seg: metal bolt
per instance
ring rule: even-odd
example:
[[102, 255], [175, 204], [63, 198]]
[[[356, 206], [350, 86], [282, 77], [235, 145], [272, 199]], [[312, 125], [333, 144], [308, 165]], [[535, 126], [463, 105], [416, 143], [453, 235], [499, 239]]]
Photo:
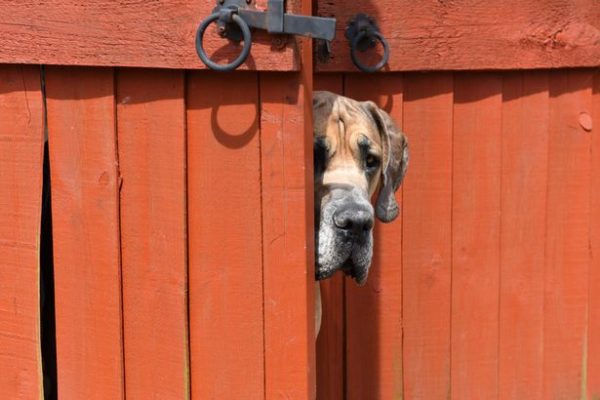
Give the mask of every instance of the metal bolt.
[[222, 26], [218, 26], [217, 29], [218, 34], [223, 37], [225, 35], [226, 31], [226, 27], [221, 25]]
[[285, 48], [287, 44], [287, 40], [282, 36], [276, 36], [271, 41], [273, 49], [280, 50], [284, 49]]
[[246, 4], [250, 5], [252, 2], [252, 0], [246, 0]]
[[218, 3], [221, 5], [223, 5], [225, 1], [226, 0], [218, 0]]

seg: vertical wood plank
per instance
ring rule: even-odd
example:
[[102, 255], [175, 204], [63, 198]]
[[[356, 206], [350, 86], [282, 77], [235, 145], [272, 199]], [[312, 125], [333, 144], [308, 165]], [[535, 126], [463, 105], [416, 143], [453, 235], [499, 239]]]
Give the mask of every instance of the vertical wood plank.
[[548, 76], [545, 72], [505, 73], [503, 82], [502, 124], [501, 231], [500, 267], [499, 399], [541, 399], [543, 394], [543, 372], [544, 268], [547, 176], [548, 158]]
[[263, 276], [261, 249], [261, 211], [258, 82], [256, 73], [217, 74], [211, 71], [189, 74], [187, 93], [188, 159], [188, 201], [191, 382], [192, 399], [264, 399], [263, 298], [262, 294]]
[[500, 222], [501, 104], [502, 79], [497, 74], [456, 74], [455, 79], [454, 116], [452, 234], [452, 266], [451, 373], [451, 395], [453, 399], [469, 400], [496, 398], [497, 394], [499, 256]]
[[[402, 221], [402, 216], [390, 224], [376, 223], [374, 234], [374, 256], [367, 283], [364, 287], [359, 287], [351, 280], [346, 280], [346, 312], [347, 398], [351, 400], [356, 399], [393, 399], [402, 398], [403, 388], [402, 371]], [[358, 100], [372, 100], [389, 113], [400, 128], [402, 122], [403, 80], [400, 74], [388, 74], [379, 76], [351, 74], [346, 76], [345, 95]], [[396, 193], [397, 200], [401, 205], [402, 191]]]
[[[264, 73], [260, 75], [261, 123], [262, 226], [264, 274], [263, 298], [264, 302], [265, 371], [265, 399], [272, 400], [284, 398], [312, 400], [316, 397], [315, 344], [315, 302], [314, 233], [313, 130], [312, 118], [313, 72], [313, 40], [309, 38], [299, 38], [294, 42], [298, 47], [301, 68], [299, 72], [286, 74]], [[295, 3], [294, 11], [307, 15], [312, 15], [313, 0], [302, 0]]]
[[587, 395], [589, 400], [600, 400], [600, 72], [596, 70], [593, 83], [593, 101], [592, 120], [593, 126], [592, 130], [591, 195], [591, 216], [590, 220], [591, 230], [591, 256], [589, 288], [589, 314], [587, 368], [587, 378], [588, 382]]
[[312, 70], [303, 70], [302, 74], [261, 74], [260, 81], [261, 105], [261, 145], [262, 155], [264, 276], [266, 400], [283, 399], [315, 399], [315, 371], [314, 280], [313, 183], [312, 80]]
[[590, 204], [590, 168], [591, 134], [584, 129], [580, 123], [581, 113], [591, 113], [592, 75], [590, 71], [557, 71], [550, 74], [550, 101], [549, 150], [546, 251], [544, 343], [544, 398], [565, 399], [581, 398], [585, 389], [587, 318], [589, 252]]
[[40, 338], [40, 310], [39, 283], [40, 229], [42, 194], [43, 148], [43, 112], [39, 66], [0, 66], [0, 194], [0, 282], [0, 392], [3, 398], [18, 399], [43, 399], [43, 392]]
[[74, 399], [123, 399], [123, 374], [119, 224], [119, 178], [116, 143], [113, 69], [69, 68], [47, 68], [46, 78], [52, 193], [54, 258], [55, 277], [58, 391], [59, 398]]
[[124, 69], [117, 73], [117, 108], [118, 148], [122, 181], [121, 200], [121, 228], [126, 397], [136, 399], [189, 399], [188, 367], [186, 205], [184, 76], [182, 71], [164, 71]]
[[453, 76], [448, 73], [425, 74], [405, 76], [404, 91], [404, 129], [409, 139], [410, 149], [410, 167], [403, 188], [402, 279], [403, 283], [404, 373], [404, 396], [408, 399], [445, 399], [450, 391], [450, 320], [451, 286], [452, 134], [453, 100]]
[[[338, 273], [330, 279], [320, 282], [322, 313], [321, 327], [316, 342], [317, 400], [343, 399], [345, 390], [344, 386], [345, 380], [344, 354], [345, 348], [344, 287], [344, 274]], [[336, 93], [343, 94], [343, 74], [317, 74], [314, 82], [315, 90], [326, 90]]]

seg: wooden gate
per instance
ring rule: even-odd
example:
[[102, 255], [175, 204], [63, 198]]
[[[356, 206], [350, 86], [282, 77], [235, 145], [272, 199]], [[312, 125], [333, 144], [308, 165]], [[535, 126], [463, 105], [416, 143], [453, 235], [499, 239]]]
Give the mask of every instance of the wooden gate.
[[[240, 71], [223, 74], [204, 70], [194, 51], [194, 28], [214, 8], [214, 0], [102, 1], [0, 1], [0, 257], [0, 397], [8, 399], [150, 399], [397, 399], [600, 399], [600, 199], [600, 7], [595, 0], [475, 1], [402, 1], [287, 0], [289, 12], [308, 14], [337, 17], [338, 30], [330, 58], [315, 62], [315, 87], [378, 102], [403, 127], [411, 144], [411, 160], [407, 178], [397, 196], [402, 208], [400, 220], [376, 226], [374, 263], [367, 285], [359, 288], [339, 275], [322, 284], [324, 322], [315, 348], [313, 317], [313, 227], [311, 94], [313, 74], [312, 43], [281, 36], [256, 34], [251, 56]], [[356, 73], [343, 32], [348, 21], [360, 11], [374, 17], [391, 46], [391, 60], [380, 74]], [[240, 48], [208, 34], [207, 49], [218, 60], [231, 60]], [[52, 324], [40, 324], [40, 302], [55, 313], [56, 357], [52, 353]], [[55, 304], [50, 308], [47, 279], [53, 271]], [[43, 198], [43, 184], [51, 184], [51, 213]], [[362, 56], [366, 62], [377, 61], [378, 52]], [[51, 240], [39, 237], [51, 226]], [[49, 167], [49, 177], [43, 178], [44, 160]]]
[[[600, 185], [600, 71], [600, 4], [590, 1], [481, 2], [477, 1], [367, 1], [351, 6], [343, 0], [318, 1], [317, 14], [338, 17], [338, 32], [329, 62], [319, 64], [314, 87], [378, 102], [402, 126], [409, 139], [411, 155], [408, 173], [398, 197], [402, 221], [375, 226], [376, 257], [365, 288], [339, 276], [322, 285], [325, 319], [317, 343], [318, 399], [600, 399], [600, 242]], [[375, 18], [392, 51], [388, 65], [377, 75], [355, 72], [344, 35], [346, 23], [361, 11]], [[375, 64], [382, 55], [379, 48], [362, 56], [365, 63]]]
[[[203, 70], [194, 48], [195, 28], [213, 9], [214, 2], [64, 1], [43, 2], [0, 2], [0, 63], [0, 119], [0, 392], [3, 399], [43, 399], [39, 304], [40, 222], [44, 133], [48, 137], [51, 178], [55, 295], [57, 393], [59, 399], [237, 399], [314, 398], [314, 291], [312, 213], [312, 152], [311, 106], [304, 106], [312, 89], [311, 43], [257, 34], [245, 71], [221, 74]], [[210, 32], [206, 46], [221, 62], [237, 55], [238, 48]], [[290, 11], [311, 15], [310, 1], [287, 1]], [[56, 387], [46, 386], [46, 398], [53, 398]]]

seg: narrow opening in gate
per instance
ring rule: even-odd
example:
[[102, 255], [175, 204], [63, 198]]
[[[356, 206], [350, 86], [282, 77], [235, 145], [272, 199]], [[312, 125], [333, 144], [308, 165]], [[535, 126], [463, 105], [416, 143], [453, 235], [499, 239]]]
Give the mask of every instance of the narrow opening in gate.
[[[55, 309], [54, 280], [53, 255], [52, 224], [50, 178], [50, 167], [47, 134], [47, 121], [44, 121], [45, 140], [44, 149], [42, 204], [40, 246], [40, 307], [41, 343], [44, 395], [45, 400], [57, 400], [57, 387]], [[42, 68], [41, 73], [44, 108], [46, 110], [46, 99], [45, 92], [44, 71]]]

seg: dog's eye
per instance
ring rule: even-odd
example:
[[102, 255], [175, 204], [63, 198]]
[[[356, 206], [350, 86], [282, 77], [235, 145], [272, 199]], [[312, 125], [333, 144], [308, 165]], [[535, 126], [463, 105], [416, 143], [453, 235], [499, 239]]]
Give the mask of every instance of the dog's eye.
[[372, 155], [368, 155], [365, 161], [366, 167], [368, 170], [372, 170], [376, 169], [379, 165], [380, 161], [376, 156]]

